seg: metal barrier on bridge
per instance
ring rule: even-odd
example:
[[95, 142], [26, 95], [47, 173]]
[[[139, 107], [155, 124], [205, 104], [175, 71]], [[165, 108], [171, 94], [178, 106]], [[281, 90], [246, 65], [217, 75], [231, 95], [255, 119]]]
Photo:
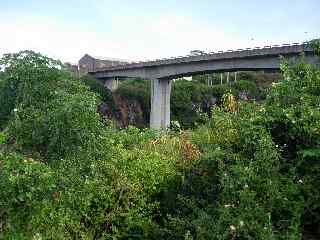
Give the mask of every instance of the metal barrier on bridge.
[[214, 55], [220, 56], [226, 54], [238, 53], [252, 51], [261, 50], [259, 51], [268, 50], [274, 48], [295, 47], [300, 46], [302, 47], [308, 45], [307, 41], [302, 43], [290, 43], [292, 44], [287, 43], [279, 45], [273, 45], [261, 47], [257, 47], [241, 49], [222, 51], [221, 50], [216, 52], [212, 51], [208, 52], [204, 52], [200, 54], [196, 55], [190, 55], [174, 57], [170, 57], [166, 58], [151, 60], [135, 62], [130, 63], [126, 64], [117, 65], [105, 68], [97, 69], [96, 72], [100, 71], [121, 70], [121, 69], [134, 68], [154, 65], [159, 64], [159, 65], [169, 63], [167, 64], [175, 63], [179, 63], [183, 61], [181, 60], [187, 60], [195, 57], [208, 56], [216, 56]]

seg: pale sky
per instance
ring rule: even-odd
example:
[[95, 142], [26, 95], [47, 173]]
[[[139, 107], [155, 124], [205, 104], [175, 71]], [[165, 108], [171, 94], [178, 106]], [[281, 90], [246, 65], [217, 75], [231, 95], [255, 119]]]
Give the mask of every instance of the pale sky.
[[142, 60], [184, 55], [188, 54], [192, 50], [215, 51], [287, 43], [300, 42], [320, 37], [320, 0], [194, 0], [111, 0], [0, 0], [0, 54], [29, 49], [63, 61], [75, 63], [86, 53], [94, 55], [135, 60]]

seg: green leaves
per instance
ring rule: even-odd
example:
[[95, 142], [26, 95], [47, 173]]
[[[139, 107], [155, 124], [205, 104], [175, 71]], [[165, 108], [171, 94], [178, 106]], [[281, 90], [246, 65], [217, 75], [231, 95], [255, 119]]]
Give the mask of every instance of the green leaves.
[[320, 39], [315, 39], [311, 41], [310, 40], [309, 44], [315, 51], [316, 55], [320, 56]]
[[4, 143], [6, 139], [6, 135], [2, 132], [0, 132], [0, 145]]
[[64, 71], [60, 62], [30, 51], [24, 51], [16, 54], [7, 54], [1, 59], [1, 63], [5, 66], [4, 76], [7, 76], [0, 83], [0, 90], [3, 85], [3, 95], [0, 94], [0, 103], [4, 101], [5, 110], [3, 122], [11, 116], [12, 118], [8, 126], [8, 132], [11, 138], [15, 139], [18, 145], [25, 149], [36, 151], [47, 157], [61, 157], [86, 145], [95, 139], [101, 125], [99, 116], [96, 112], [97, 96], [91, 92], [77, 79], [69, 73]]

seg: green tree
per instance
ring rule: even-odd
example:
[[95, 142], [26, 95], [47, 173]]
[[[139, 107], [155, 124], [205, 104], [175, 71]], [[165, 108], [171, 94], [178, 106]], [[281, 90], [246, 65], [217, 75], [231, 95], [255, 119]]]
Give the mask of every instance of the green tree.
[[4, 67], [4, 75], [6, 76], [1, 82], [4, 86], [8, 86], [1, 95], [0, 102], [5, 102], [6, 110], [7, 115], [12, 115], [12, 119], [8, 126], [9, 137], [14, 139], [18, 145], [26, 149], [32, 150], [48, 156], [63, 156], [70, 151], [73, 151], [89, 142], [95, 132], [99, 131], [100, 122], [99, 117], [96, 111], [97, 97], [83, 84], [69, 72], [62, 70], [62, 66], [60, 62], [30, 51], [25, 51], [15, 54], [7, 54], [1, 59], [1, 63]]

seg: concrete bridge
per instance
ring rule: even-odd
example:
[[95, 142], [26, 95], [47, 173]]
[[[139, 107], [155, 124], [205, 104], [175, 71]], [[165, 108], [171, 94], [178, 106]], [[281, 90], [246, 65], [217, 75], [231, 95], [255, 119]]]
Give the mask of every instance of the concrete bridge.
[[307, 62], [313, 64], [318, 64], [317, 59], [312, 49], [304, 44], [286, 44], [282, 45], [268, 46], [261, 48], [254, 48], [240, 49], [233, 51], [204, 53], [199, 55], [185, 56], [180, 57], [143, 62], [138, 62], [101, 69], [89, 73], [99, 80], [104, 82], [105, 86], [111, 89], [115, 87], [119, 78], [137, 78], [148, 79], [152, 81], [151, 88], [151, 104], [150, 127], [158, 129], [161, 128], [167, 128], [170, 124], [170, 102], [171, 80], [181, 77], [190, 76], [197, 74], [221, 72], [250, 71], [271, 70], [278, 70], [281, 62], [281, 56], [294, 60], [303, 53]]

